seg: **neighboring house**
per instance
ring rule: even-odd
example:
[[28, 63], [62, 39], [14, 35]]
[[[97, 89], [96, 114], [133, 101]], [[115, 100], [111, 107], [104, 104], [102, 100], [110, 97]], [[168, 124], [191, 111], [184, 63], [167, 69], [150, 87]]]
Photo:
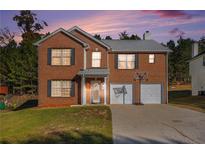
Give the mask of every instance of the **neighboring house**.
[[[99, 40], [95, 38], [90, 34], [76, 26], [66, 31], [62, 27], [34, 44], [38, 47], [38, 83], [39, 103], [41, 106], [54, 105], [97, 104], [137, 104], [141, 103], [146, 104], [155, 104], [168, 103], [167, 79], [168, 77], [167, 62], [169, 49], [165, 47], [153, 40], [149, 39], [151, 33], [147, 32], [144, 35], [144, 40]], [[147, 75], [146, 80], [140, 81], [136, 79], [136, 73], [146, 73]]]
[[193, 96], [200, 95], [205, 95], [205, 51], [198, 53], [198, 44], [196, 41], [192, 46], [192, 58], [189, 62], [191, 80], [192, 84], [192, 94]]

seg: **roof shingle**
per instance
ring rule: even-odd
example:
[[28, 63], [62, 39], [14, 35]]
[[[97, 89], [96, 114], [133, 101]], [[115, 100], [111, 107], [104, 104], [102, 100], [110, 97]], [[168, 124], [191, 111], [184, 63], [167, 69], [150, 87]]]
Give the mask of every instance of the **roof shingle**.
[[172, 51], [167, 47], [164, 46], [157, 42], [153, 40], [101, 40], [112, 48], [112, 51], [120, 51], [125, 52], [123, 51], [138, 52], [170, 52]]

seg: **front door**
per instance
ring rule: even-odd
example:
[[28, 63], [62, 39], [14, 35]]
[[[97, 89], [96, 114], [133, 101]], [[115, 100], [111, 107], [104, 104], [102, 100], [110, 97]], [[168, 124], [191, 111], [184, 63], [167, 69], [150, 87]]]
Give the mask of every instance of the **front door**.
[[91, 81], [91, 103], [100, 103], [100, 81]]

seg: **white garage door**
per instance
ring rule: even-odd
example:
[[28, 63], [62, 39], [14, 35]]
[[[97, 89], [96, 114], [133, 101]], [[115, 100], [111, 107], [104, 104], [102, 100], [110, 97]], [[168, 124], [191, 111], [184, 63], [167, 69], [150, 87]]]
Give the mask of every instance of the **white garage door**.
[[132, 99], [133, 95], [133, 88], [132, 84], [110, 84], [110, 103], [113, 104], [132, 104], [133, 100], [132, 101], [133, 97]]
[[146, 104], [161, 104], [161, 84], [141, 84], [141, 103]]

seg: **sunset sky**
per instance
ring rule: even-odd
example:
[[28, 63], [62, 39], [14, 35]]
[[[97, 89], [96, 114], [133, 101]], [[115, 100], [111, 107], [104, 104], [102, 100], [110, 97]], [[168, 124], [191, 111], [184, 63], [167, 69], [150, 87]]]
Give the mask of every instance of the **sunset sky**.
[[[158, 42], [162, 42], [166, 43], [170, 39], [176, 40], [180, 34], [185, 38], [189, 37], [198, 40], [201, 36], [205, 35], [205, 11], [79, 11], [75, 11], [34, 11], [37, 15], [40, 20], [44, 20], [48, 23], [48, 27], [46, 27], [42, 32], [51, 32], [61, 27], [65, 29], [68, 29], [73, 26], [78, 25], [84, 30], [92, 34], [99, 34], [103, 37], [109, 35], [114, 38], [117, 39], [120, 32], [126, 30], [130, 34], [136, 33], [141, 37], [146, 30], [150, 31], [153, 39], [157, 40]], [[19, 14], [19, 11], [0, 11], [0, 28], [8, 27], [9, 29], [17, 34], [17, 40], [19, 40], [21, 35], [19, 30], [12, 18], [15, 14]]]

